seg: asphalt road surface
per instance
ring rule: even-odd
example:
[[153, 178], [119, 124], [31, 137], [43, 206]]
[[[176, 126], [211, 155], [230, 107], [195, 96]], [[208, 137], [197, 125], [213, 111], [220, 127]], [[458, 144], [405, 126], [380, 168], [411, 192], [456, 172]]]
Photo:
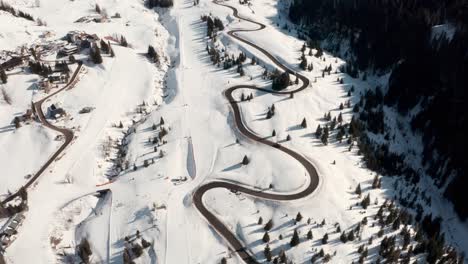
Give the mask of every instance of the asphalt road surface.
[[249, 251], [228, 227], [224, 224], [212, 213], [207, 209], [203, 203], [203, 196], [207, 191], [217, 188], [222, 188], [242, 193], [258, 198], [279, 201], [289, 201], [303, 198], [313, 193], [317, 187], [319, 182], [319, 178], [315, 167], [302, 155], [292, 150], [277, 143], [258, 136], [249, 131], [243, 123], [242, 120], [238, 103], [232, 96], [233, 92], [238, 89], [248, 89], [277, 94], [293, 94], [301, 91], [309, 87], [310, 82], [308, 78], [288, 68], [272, 55], [264, 49], [249, 41], [242, 38], [235, 33], [240, 32], [248, 32], [261, 30], [265, 28], [265, 25], [249, 19], [240, 17], [236, 8], [216, 2], [215, 3], [229, 8], [233, 11], [233, 15], [238, 18], [256, 24], [259, 28], [251, 30], [242, 29], [229, 31], [228, 34], [235, 39], [248, 45], [260, 51], [276, 64], [282, 70], [291, 74], [296, 74], [303, 84], [300, 87], [292, 91], [275, 91], [250, 85], [239, 85], [231, 87], [224, 91], [224, 95], [230, 104], [234, 115], [234, 122], [238, 129], [242, 134], [250, 139], [277, 149], [285, 153], [299, 162], [306, 170], [310, 178], [310, 182], [306, 189], [299, 192], [290, 194], [280, 194], [258, 190], [254, 188], [250, 188], [232, 183], [221, 181], [213, 181], [201, 186], [194, 192], [193, 199], [195, 206], [206, 219], [229, 244], [234, 251], [247, 263], [259, 263]]
[[[75, 84], [75, 80], [82, 66], [82, 62], [79, 62], [78, 66], [67, 85], [33, 104], [34, 106], [34, 110], [39, 120], [44, 126], [48, 128], [56, 131], [60, 133], [64, 136], [65, 141], [60, 147], [33, 176], [28, 181], [23, 187], [27, 189], [31, 186], [50, 165], [64, 150], [71, 142], [73, 140], [74, 134], [72, 130], [64, 128], [57, 127], [53, 125], [46, 119], [44, 114], [42, 110], [42, 105], [46, 100], [59, 93], [69, 88]], [[5, 204], [14, 199], [19, 195], [19, 190], [17, 192], [11, 195], [0, 203]]]

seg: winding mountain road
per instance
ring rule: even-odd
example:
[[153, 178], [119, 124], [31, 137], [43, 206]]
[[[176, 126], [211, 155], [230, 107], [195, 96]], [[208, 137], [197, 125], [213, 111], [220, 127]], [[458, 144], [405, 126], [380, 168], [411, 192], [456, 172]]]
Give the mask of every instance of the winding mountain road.
[[272, 55], [264, 49], [251, 42], [240, 37], [235, 33], [258, 31], [264, 29], [265, 25], [247, 18], [240, 17], [236, 8], [215, 1], [216, 4], [224, 6], [233, 10], [233, 14], [236, 18], [253, 23], [260, 27], [256, 29], [238, 29], [229, 31], [228, 35], [239, 41], [244, 43], [256, 49], [261, 52], [266, 56], [280, 69], [291, 74], [296, 74], [303, 84], [295, 90], [281, 91], [275, 91], [258, 87], [251, 85], [239, 85], [231, 87], [224, 91], [224, 95], [228, 101], [234, 114], [234, 121], [237, 128], [243, 135], [250, 139], [268, 146], [273, 147], [285, 153], [299, 162], [306, 170], [310, 178], [310, 183], [305, 189], [296, 193], [288, 194], [283, 194], [260, 191], [257, 189], [247, 187], [223, 181], [213, 181], [199, 187], [193, 194], [193, 201], [196, 207], [199, 211], [206, 219], [231, 246], [244, 262], [249, 263], [259, 263], [231, 230], [206, 208], [203, 202], [203, 196], [207, 191], [218, 188], [222, 188], [246, 194], [258, 198], [279, 201], [289, 201], [303, 198], [313, 193], [319, 183], [319, 178], [315, 167], [302, 155], [292, 150], [277, 143], [258, 136], [252, 133], [243, 123], [238, 103], [233, 97], [233, 92], [239, 89], [250, 89], [275, 94], [293, 94], [301, 91], [309, 87], [310, 82], [308, 78], [288, 68]]
[[[65, 141], [55, 153], [50, 157], [27, 183], [22, 187], [26, 189], [30, 187], [50, 165], [65, 149], [73, 140], [74, 134], [72, 130], [65, 128], [61, 128], [53, 125], [46, 119], [44, 114], [42, 110], [42, 105], [45, 101], [59, 93], [75, 85], [75, 81], [77, 76], [81, 69], [83, 63], [79, 60], [78, 66], [67, 84], [63, 87], [51, 94], [34, 103], [33, 104], [34, 110], [39, 120], [42, 124], [44, 126], [60, 133], [64, 136]], [[5, 204], [19, 196], [20, 191], [18, 191], [11, 195], [0, 203]]]

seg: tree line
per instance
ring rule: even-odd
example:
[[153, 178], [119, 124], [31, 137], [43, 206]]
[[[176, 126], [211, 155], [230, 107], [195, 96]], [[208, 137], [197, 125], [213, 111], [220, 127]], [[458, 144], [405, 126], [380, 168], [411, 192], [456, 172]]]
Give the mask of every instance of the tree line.
[[11, 14], [14, 16], [19, 17], [32, 21], [34, 21], [34, 19], [31, 15], [20, 10], [17, 10], [10, 6], [9, 4], [2, 1], [0, 1], [0, 10], [2, 10]]

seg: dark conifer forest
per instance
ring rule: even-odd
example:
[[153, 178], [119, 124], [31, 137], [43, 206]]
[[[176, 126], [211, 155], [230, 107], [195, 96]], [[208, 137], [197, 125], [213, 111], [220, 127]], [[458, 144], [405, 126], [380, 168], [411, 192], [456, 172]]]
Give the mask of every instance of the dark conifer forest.
[[[363, 122], [356, 128], [365, 127], [381, 134], [385, 126], [380, 108], [384, 105], [396, 108], [400, 114], [407, 115], [415, 106], [420, 106], [422, 111], [412, 118], [411, 127], [423, 135], [424, 147], [423, 160], [427, 169], [427, 173], [433, 177], [437, 185], [442, 188], [446, 197], [453, 202], [456, 211], [462, 219], [468, 219], [468, 206], [466, 206], [468, 185], [467, 137], [468, 127], [467, 99], [468, 79], [468, 1], [462, 0], [294, 0], [289, 11], [289, 16], [292, 21], [307, 28], [303, 33], [307, 39], [315, 42], [332, 37], [336, 37], [351, 44], [347, 58], [351, 68], [360, 69], [362, 79], [364, 70], [376, 73], [392, 71], [387, 88], [382, 96], [366, 95], [360, 100], [376, 102], [377, 111], [367, 112], [363, 109], [356, 116], [356, 122]], [[389, 173], [400, 172], [413, 179], [416, 183], [419, 179], [418, 172], [407, 170], [400, 167], [401, 158], [391, 154], [386, 146], [361, 146], [368, 163]], [[452, 29], [453, 34], [434, 34], [434, 28], [437, 24]], [[332, 52], [340, 52], [338, 45], [327, 48]]]

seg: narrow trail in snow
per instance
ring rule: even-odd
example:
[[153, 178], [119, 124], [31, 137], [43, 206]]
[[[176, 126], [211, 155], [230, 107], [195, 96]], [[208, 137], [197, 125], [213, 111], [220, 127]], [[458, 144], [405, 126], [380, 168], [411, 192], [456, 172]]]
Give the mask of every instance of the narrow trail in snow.
[[203, 196], [207, 191], [218, 188], [222, 188], [246, 194], [258, 198], [280, 201], [289, 201], [303, 198], [313, 193], [318, 186], [319, 178], [315, 167], [305, 157], [298, 153], [275, 142], [266, 139], [252, 133], [243, 123], [238, 103], [233, 97], [233, 91], [240, 89], [250, 89], [275, 94], [293, 94], [301, 91], [307, 88], [310, 82], [308, 78], [288, 68], [272, 55], [264, 49], [249, 41], [242, 38], [235, 33], [240, 32], [249, 32], [262, 30], [266, 27], [265, 25], [247, 18], [240, 17], [236, 8], [214, 1], [218, 5], [224, 6], [233, 10], [233, 14], [236, 18], [253, 23], [260, 27], [256, 29], [238, 29], [229, 31], [228, 35], [260, 51], [282, 70], [291, 74], [296, 74], [298, 78], [302, 81], [302, 86], [292, 91], [275, 91], [258, 87], [251, 85], [239, 85], [231, 87], [224, 91], [224, 95], [228, 101], [234, 113], [234, 120], [238, 130], [246, 137], [257, 142], [273, 147], [287, 154], [299, 162], [306, 170], [310, 178], [310, 183], [305, 189], [296, 193], [288, 194], [281, 194], [261, 191], [257, 189], [243, 186], [223, 181], [213, 181], [199, 187], [195, 192], [193, 196], [193, 200], [196, 207], [205, 218], [230, 245], [243, 261], [247, 263], [259, 263], [252, 254], [226, 225], [221, 222], [217, 217], [206, 208], [203, 202]]

